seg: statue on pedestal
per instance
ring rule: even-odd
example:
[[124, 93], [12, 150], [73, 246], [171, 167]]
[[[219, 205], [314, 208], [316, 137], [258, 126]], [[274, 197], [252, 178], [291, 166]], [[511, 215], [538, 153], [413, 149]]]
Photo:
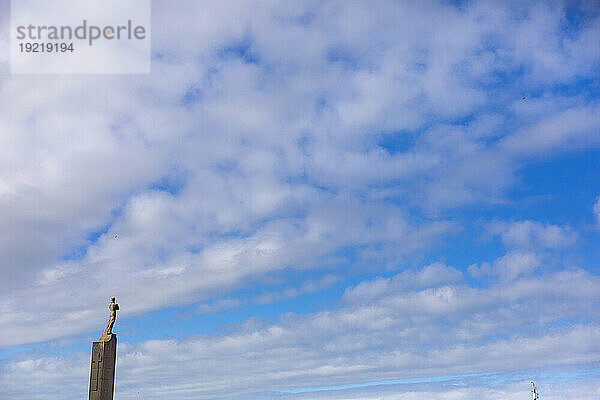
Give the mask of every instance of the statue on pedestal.
[[108, 307], [110, 311], [109, 318], [103, 333], [98, 341], [92, 343], [92, 350], [90, 380], [89, 391], [89, 400], [113, 400], [116, 359], [117, 335], [111, 332], [116, 319], [116, 313], [120, 306], [115, 301], [115, 297], [112, 297]]

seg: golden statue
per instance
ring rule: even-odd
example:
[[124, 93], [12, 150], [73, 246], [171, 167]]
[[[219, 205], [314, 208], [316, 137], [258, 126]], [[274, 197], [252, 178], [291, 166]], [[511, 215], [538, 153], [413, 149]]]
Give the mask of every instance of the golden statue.
[[114, 325], [116, 318], [116, 311], [119, 310], [119, 305], [115, 301], [115, 297], [112, 297], [110, 302], [108, 306], [110, 312], [108, 321], [102, 336], [100, 337], [99, 341], [108, 341], [113, 337], [112, 329]]

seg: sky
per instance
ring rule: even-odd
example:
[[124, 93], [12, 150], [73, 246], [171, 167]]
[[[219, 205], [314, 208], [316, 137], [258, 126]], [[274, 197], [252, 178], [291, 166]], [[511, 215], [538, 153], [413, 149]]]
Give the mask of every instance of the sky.
[[152, 73], [127, 75], [11, 74], [8, 54], [9, 2], [0, 1], [0, 156], [0, 399], [83, 400], [88, 395], [91, 344], [103, 331], [112, 295], [120, 306], [114, 331], [118, 336], [115, 400], [257, 399], [464, 400], [531, 398], [529, 381], [534, 380], [543, 399], [600, 399], [600, 5], [593, 1], [152, 1]]

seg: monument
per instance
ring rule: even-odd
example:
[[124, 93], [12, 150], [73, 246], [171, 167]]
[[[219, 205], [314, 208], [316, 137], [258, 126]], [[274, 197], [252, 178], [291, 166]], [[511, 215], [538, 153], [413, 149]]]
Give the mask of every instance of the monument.
[[112, 297], [108, 307], [110, 311], [109, 318], [103, 333], [101, 337], [92, 345], [91, 368], [89, 391], [89, 400], [113, 400], [117, 339], [116, 334], [112, 333], [112, 329], [116, 319], [116, 313], [119, 307], [115, 301], [115, 297]]

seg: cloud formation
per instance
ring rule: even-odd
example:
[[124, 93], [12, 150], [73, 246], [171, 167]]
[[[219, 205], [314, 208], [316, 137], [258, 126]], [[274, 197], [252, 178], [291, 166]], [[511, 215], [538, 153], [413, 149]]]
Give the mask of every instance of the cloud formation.
[[[118, 398], [201, 398], [258, 398], [260, 392], [299, 398], [378, 398], [377, 390], [284, 394], [281, 390], [399, 379], [480, 373], [563, 366], [583, 370], [599, 362], [598, 275], [577, 247], [594, 241], [576, 223], [557, 222], [551, 212], [521, 212], [519, 202], [538, 181], [524, 182], [522, 172], [531, 164], [600, 148], [600, 106], [595, 88], [600, 60], [600, 10], [595, 4], [470, 2], [458, 5], [442, 2], [256, 1], [182, 2], [154, 1], [153, 6], [152, 75], [112, 76], [0, 75], [0, 349], [0, 398], [35, 399], [38, 386], [51, 388], [57, 399], [84, 397], [90, 356], [80, 350], [104, 323], [106, 299], [114, 295], [123, 306], [119, 318], [124, 321], [145, 320], [165, 310], [189, 307], [192, 315], [215, 316], [240, 323], [228, 331], [183, 336], [171, 330], [172, 339], [135, 332], [119, 344]], [[443, 386], [390, 389], [385, 398], [409, 399], [434, 394], [438, 398], [520, 398], [524, 391], [513, 379], [499, 387], [479, 382], [468, 388]], [[250, 306], [259, 314], [268, 306], [313, 298], [310, 311], [290, 312], [282, 306], [270, 318], [229, 319], [231, 313]], [[458, 248], [473, 245], [459, 262], [440, 262], [435, 252], [447, 241]], [[481, 224], [500, 248], [483, 254], [469, 228]], [[585, 390], [568, 384], [555, 387], [560, 396], [591, 396], [598, 387], [590, 382]], [[465, 245], [454, 240], [467, 231]], [[8, 60], [0, 57], [1, 69], [6, 72]], [[593, 210], [600, 222], [600, 200]]]

